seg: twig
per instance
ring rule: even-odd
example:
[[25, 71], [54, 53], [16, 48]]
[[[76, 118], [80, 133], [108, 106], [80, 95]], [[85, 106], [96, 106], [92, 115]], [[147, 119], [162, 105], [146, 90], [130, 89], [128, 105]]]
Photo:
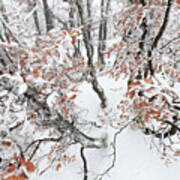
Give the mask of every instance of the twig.
[[13, 38], [17, 43], [20, 47], [24, 47], [23, 46], [22, 42], [18, 39], [14, 33], [12, 32], [11, 27], [10, 28], [6, 21], [1, 15], [0, 18], [4, 25], [8, 30]]
[[120, 129], [114, 134], [113, 142], [112, 147], [113, 145], [113, 157], [111, 165], [102, 173], [99, 175], [98, 175], [97, 179], [100, 180], [102, 180], [103, 177], [108, 174], [111, 170], [112, 169], [115, 167], [116, 159], [117, 152], [116, 149], [117, 138], [120, 133], [133, 122], [135, 122], [133, 121], [137, 118], [135, 118], [129, 122]]
[[178, 40], [179, 38], [180, 40], [180, 36], [178, 36], [168, 41], [167, 43], [160, 47], [160, 49], [163, 49], [164, 48], [174, 41]]
[[84, 154], [84, 149], [86, 148], [82, 147], [81, 146], [80, 153], [83, 163], [84, 175], [84, 176], [83, 180], [87, 180], [88, 178], [88, 174], [87, 161]]
[[27, 152], [31, 146], [37, 143], [46, 142], [58, 142], [63, 138], [61, 137], [57, 138], [47, 138], [39, 139], [35, 140], [28, 145], [24, 151], [25, 152]]
[[31, 155], [29, 159], [30, 160], [33, 158], [40, 146], [42, 142], [43, 141], [39, 141], [37, 145]]

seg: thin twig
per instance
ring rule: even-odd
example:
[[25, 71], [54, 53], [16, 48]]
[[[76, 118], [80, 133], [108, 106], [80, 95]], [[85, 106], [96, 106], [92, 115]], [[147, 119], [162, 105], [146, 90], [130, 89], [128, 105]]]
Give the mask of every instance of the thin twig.
[[57, 138], [48, 138], [38, 139], [33, 141], [28, 145], [24, 151], [25, 152], [27, 152], [31, 146], [37, 143], [44, 142], [58, 142], [63, 138], [61, 137]]
[[9, 26], [5, 19], [1, 16], [0, 17], [0, 18], [4, 25], [11, 35], [16, 42], [20, 47], [23, 47], [23, 45], [21, 41], [19, 40], [11, 29], [11, 27], [9, 27]]
[[97, 179], [99, 180], [103, 180], [101, 179], [106, 175], [115, 167], [117, 152], [116, 146], [117, 140], [118, 135], [126, 128], [133, 122], [135, 122], [133, 121], [137, 118], [135, 118], [129, 122], [120, 129], [114, 134], [113, 142], [112, 147], [113, 145], [113, 157], [111, 165], [102, 173], [99, 175], [98, 175]]
[[168, 41], [167, 43], [160, 47], [160, 49], [163, 49], [164, 48], [174, 41], [178, 40], [179, 38], [180, 40], [180, 36], [178, 36]]
[[83, 163], [84, 175], [84, 176], [83, 180], [87, 180], [88, 178], [88, 174], [87, 161], [84, 154], [84, 149], [86, 148], [82, 147], [81, 146], [80, 153]]
[[33, 151], [29, 159], [29, 160], [33, 160], [32, 159], [36, 153], [40, 146], [42, 142], [43, 141], [39, 141], [37, 145]]

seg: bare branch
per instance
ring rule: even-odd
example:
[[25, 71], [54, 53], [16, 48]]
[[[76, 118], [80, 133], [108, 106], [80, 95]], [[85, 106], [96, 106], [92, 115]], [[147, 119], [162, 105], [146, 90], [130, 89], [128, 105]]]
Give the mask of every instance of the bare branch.
[[83, 180], [87, 180], [88, 178], [88, 174], [87, 161], [85, 157], [84, 152], [85, 148], [83, 147], [81, 147], [80, 152], [81, 158], [83, 162], [84, 176]]
[[114, 135], [112, 147], [113, 147], [113, 156], [111, 165], [102, 173], [98, 175], [96, 179], [101, 180], [102, 180], [102, 178], [106, 175], [115, 167], [117, 152], [116, 148], [117, 148], [116, 146], [118, 135], [132, 123], [133, 123], [136, 118], [134, 118], [134, 119], [130, 121], [116, 132]]
[[38, 17], [37, 2], [36, 1], [30, 2], [32, 1], [28, 0], [28, 3], [31, 7], [32, 5], [33, 11], [33, 15], [34, 23], [36, 27], [36, 29], [39, 35], [41, 34], [40, 26]]
[[30, 147], [37, 143], [39, 144], [38, 147], [39, 147], [41, 142], [58, 142], [63, 138], [61, 137], [57, 138], [48, 138], [38, 139], [34, 141], [33, 141], [28, 145], [24, 151], [25, 154], [29, 149], [30, 148], [32, 148]]
[[46, 28], [47, 32], [53, 28], [54, 27], [52, 19], [52, 14], [51, 16], [50, 10], [48, 6], [47, 0], [42, 0], [44, 8], [44, 12], [46, 24]]
[[154, 40], [153, 44], [152, 45], [152, 50], [157, 47], [158, 43], [160, 39], [164, 33], [167, 26], [169, 17], [170, 11], [172, 4], [173, 0], [168, 0], [167, 8], [165, 14], [165, 15], [162, 26], [161, 27], [159, 30], [158, 34], [157, 35]]
[[162, 49], [166, 47], [173, 42], [179, 39], [180, 39], [180, 36], [178, 36], [168, 41], [167, 43], [160, 47], [160, 49]]
[[9, 27], [8, 23], [6, 21], [3, 17], [4, 16], [0, 16], [0, 18], [3, 23], [8, 30], [12, 37], [15, 41], [16, 43], [17, 41], [17, 43], [20, 47], [24, 47], [23, 46], [22, 42], [17, 38], [19, 37], [15, 37], [17, 36], [13, 33], [15, 32], [12, 32], [11, 27]]

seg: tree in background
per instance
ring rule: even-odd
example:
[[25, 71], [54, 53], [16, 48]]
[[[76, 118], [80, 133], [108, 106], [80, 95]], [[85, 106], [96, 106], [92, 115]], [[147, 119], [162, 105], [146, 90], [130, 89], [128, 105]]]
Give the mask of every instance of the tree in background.
[[127, 87], [126, 98], [120, 100], [120, 102], [117, 106], [117, 110], [120, 112], [118, 121], [123, 119], [130, 120], [134, 119], [134, 124], [140, 128], [144, 134], [152, 137], [152, 143], [162, 155], [162, 159], [165, 159], [166, 163], [170, 162], [178, 156], [179, 156], [179, 148], [177, 148], [179, 143], [179, 125], [180, 113], [179, 115], [180, 106], [179, 108], [180, 98], [178, 93], [179, 81], [180, 81], [179, 56], [180, 49], [179, 44], [180, 36], [178, 15], [180, 11], [179, 1], [167, 0], [169, 1], [155, 1], [133, 1], [131, 6], [128, 3], [127, 7], [122, 9], [114, 18], [115, 25], [117, 30], [116, 35], [117, 37], [121, 36], [122, 40], [118, 44], [114, 44], [113, 48], [108, 52], [109, 56], [116, 51], [115, 61], [110, 70], [110, 75], [117, 80], [123, 75], [128, 80]]
[[[179, 0], [160, 0], [118, 1], [102, 0], [98, 2], [86, 0], [50, 1], [45, 0], [39, 1], [31, 0], [23, 1], [19, 0], [7, 1], [0, 0], [0, 7], [0, 85], [0, 108], [1, 114], [0, 123], [1, 149], [0, 162], [1, 178], [7, 179], [27, 179], [41, 175], [50, 168], [60, 169], [63, 163], [69, 163], [75, 160], [74, 154], [68, 154], [68, 147], [80, 144], [80, 155], [82, 159], [84, 173], [83, 180], [88, 179], [88, 161], [84, 153], [84, 149], [91, 148], [100, 149], [112, 146], [113, 151], [112, 162], [109, 167], [97, 176], [100, 180], [115, 166], [116, 156], [116, 146], [117, 136], [129, 125], [135, 126], [145, 134], [152, 137], [152, 142], [167, 163], [180, 155], [180, 149], [176, 149], [179, 142], [180, 120], [179, 109], [180, 100], [176, 90], [180, 79], [179, 65], [180, 39], [179, 29], [180, 23], [178, 18], [180, 6]], [[100, 101], [101, 112], [95, 121], [86, 121], [81, 114], [83, 107], [79, 107], [75, 100], [80, 95], [79, 88], [83, 82], [88, 82]], [[101, 76], [107, 76], [111, 79], [119, 80], [125, 78], [127, 82], [127, 88], [125, 94], [113, 108], [108, 105], [108, 98], [97, 78]], [[107, 125], [114, 129], [114, 136], [111, 144], [105, 134], [97, 137], [89, 135], [95, 131], [102, 132]], [[46, 167], [42, 167], [44, 159], [48, 162]]]

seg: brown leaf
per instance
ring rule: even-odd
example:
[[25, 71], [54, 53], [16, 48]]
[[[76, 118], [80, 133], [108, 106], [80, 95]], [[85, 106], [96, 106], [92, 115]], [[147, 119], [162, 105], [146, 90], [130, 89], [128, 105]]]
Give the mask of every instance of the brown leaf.
[[35, 168], [35, 167], [31, 161], [29, 159], [26, 163], [26, 165], [25, 165], [27, 170], [29, 171], [27, 172], [34, 172]]
[[20, 158], [19, 162], [21, 166], [25, 166], [26, 165], [25, 161], [23, 157], [20, 157]]
[[10, 165], [7, 171], [9, 173], [13, 172], [15, 169], [16, 168], [14, 164]]
[[2, 141], [2, 144], [6, 146], [11, 146], [11, 142], [9, 141]]

